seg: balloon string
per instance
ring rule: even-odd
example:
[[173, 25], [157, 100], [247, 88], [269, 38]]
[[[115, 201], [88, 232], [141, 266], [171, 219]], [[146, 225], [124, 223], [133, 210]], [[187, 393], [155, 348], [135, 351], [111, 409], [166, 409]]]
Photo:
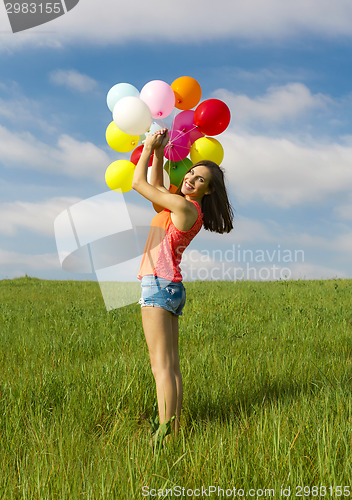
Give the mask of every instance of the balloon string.
[[[187, 132], [180, 131], [180, 133], [173, 138], [173, 141], [175, 141], [184, 134], [189, 134], [194, 131], [194, 130], [198, 128], [195, 124], [195, 126]], [[172, 128], [171, 133], [173, 130]], [[171, 143], [173, 142], [171, 141], [170, 141]]]
[[177, 161], [182, 161], [181, 156], [176, 150], [175, 154], [177, 157], [176, 161], [174, 160], [172, 161], [179, 162]]
[[[189, 151], [190, 151], [190, 148], [187, 146], [183, 146], [179, 145], [178, 144], [177, 149], [183, 149]], [[172, 144], [170, 148], [172, 151], [173, 149]]]
[[[173, 154], [178, 158], [175, 160], [169, 160], [172, 161], [176, 162], [178, 161], [182, 161], [187, 158], [185, 157], [181, 157], [181, 156], [177, 150], [176, 150], [172, 152], [174, 153]], [[187, 149], [188, 153], [189, 152], [189, 148], [183, 147], [181, 148], [186, 149]]]

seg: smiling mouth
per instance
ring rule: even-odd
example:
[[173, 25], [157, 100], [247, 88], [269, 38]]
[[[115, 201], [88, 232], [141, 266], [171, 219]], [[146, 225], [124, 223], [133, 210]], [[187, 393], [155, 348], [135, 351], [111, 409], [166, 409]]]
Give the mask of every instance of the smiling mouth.
[[192, 187], [186, 180], [185, 183], [185, 187], [188, 189], [193, 189], [193, 185]]

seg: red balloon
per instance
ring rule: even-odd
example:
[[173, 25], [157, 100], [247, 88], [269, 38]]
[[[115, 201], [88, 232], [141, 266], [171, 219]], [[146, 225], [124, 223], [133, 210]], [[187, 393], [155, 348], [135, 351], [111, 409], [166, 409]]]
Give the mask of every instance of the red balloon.
[[[145, 146], [141, 145], [139, 146], [133, 150], [130, 159], [130, 161], [136, 165], [137, 165], [138, 162], [142, 153], [144, 147]], [[150, 159], [149, 164], [150, 167], [152, 165], [154, 152], [153, 152]]]
[[229, 108], [223, 101], [216, 99], [209, 99], [199, 104], [194, 113], [194, 123], [202, 133], [208, 136], [213, 136], [221, 133], [229, 126], [231, 115]]

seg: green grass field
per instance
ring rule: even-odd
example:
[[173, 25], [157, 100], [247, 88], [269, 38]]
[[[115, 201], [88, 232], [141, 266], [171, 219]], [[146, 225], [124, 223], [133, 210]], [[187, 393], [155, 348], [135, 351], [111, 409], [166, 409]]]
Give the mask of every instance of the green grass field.
[[[352, 280], [257, 282], [186, 282], [187, 304], [180, 322], [181, 362], [185, 392], [181, 434], [178, 440], [171, 442], [159, 453], [152, 454], [147, 418], [151, 415], [155, 394], [138, 303], [107, 313], [97, 282], [58, 282], [24, 278], [0, 281], [0, 455], [1, 460], [0, 499], [114, 499], [159, 498], [168, 489], [166, 497], [211, 498], [341, 498], [352, 496], [352, 391]], [[224, 489], [202, 492], [202, 486]]]

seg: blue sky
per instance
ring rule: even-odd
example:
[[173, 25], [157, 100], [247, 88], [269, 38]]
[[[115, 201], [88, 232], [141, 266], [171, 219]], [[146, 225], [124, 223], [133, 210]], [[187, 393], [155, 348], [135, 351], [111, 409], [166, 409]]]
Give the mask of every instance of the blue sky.
[[[150, 80], [160, 79], [170, 83], [180, 76], [188, 75], [197, 79], [202, 88], [202, 100], [213, 97], [224, 100], [231, 109], [232, 120], [228, 129], [218, 137], [225, 150], [224, 166], [231, 201], [236, 211], [235, 229], [228, 235], [215, 235], [203, 231], [191, 245], [193, 266], [212, 267], [219, 265], [217, 250], [248, 250], [246, 263], [258, 269], [271, 267], [270, 256], [275, 254], [276, 264], [294, 279], [351, 277], [352, 224], [352, 69], [352, 9], [348, 1], [298, 1], [284, 9], [282, 0], [259, 1], [194, 1], [188, 11], [184, 0], [175, 4], [141, 3], [135, 14], [126, 5], [112, 0], [105, 1], [105, 12], [94, 0], [82, 0], [71, 12], [52, 22], [24, 33], [11, 34], [4, 7], [0, 16], [0, 279], [27, 275], [51, 279], [94, 279], [94, 275], [74, 274], [61, 270], [55, 242], [54, 220], [60, 213], [76, 203], [107, 191], [103, 175], [110, 162], [130, 156], [113, 152], [105, 142], [105, 130], [112, 117], [106, 105], [106, 94], [115, 83], [128, 82], [140, 89]], [[303, 251], [304, 260], [281, 263], [279, 251], [283, 252]], [[152, 214], [146, 201], [131, 194], [131, 202], [145, 209], [147, 224]], [[274, 278], [263, 271], [259, 278]], [[258, 255], [266, 255], [264, 263], [259, 261]]]

